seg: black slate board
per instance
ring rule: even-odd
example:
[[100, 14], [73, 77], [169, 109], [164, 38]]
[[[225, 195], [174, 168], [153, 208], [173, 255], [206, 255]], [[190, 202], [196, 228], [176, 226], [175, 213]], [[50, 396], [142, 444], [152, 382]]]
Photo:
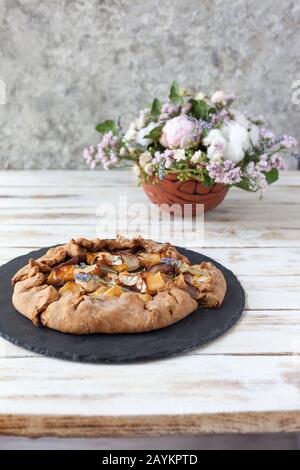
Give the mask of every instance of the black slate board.
[[228, 287], [224, 303], [220, 309], [199, 309], [181, 321], [163, 329], [146, 333], [110, 335], [101, 334], [87, 335], [74, 335], [62, 333], [42, 327], [35, 327], [31, 322], [16, 311], [11, 303], [12, 291], [10, 282], [13, 275], [32, 258], [37, 258], [43, 255], [49, 248], [45, 248], [14, 259], [0, 268], [0, 335], [15, 344], [28, 350], [48, 356], [69, 360], [96, 363], [123, 363], [164, 358], [174, 356], [198, 347], [222, 335], [236, 323], [242, 315], [245, 304], [245, 296], [243, 288], [233, 273], [212, 259], [189, 250], [177, 247], [178, 251], [187, 256], [194, 265], [203, 261], [212, 261], [225, 275]]

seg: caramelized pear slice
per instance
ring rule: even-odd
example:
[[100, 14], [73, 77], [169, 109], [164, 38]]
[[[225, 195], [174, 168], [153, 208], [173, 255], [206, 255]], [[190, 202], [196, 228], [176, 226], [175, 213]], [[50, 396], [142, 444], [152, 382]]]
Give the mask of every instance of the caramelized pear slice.
[[162, 290], [166, 287], [166, 283], [168, 280], [167, 276], [160, 272], [154, 273], [152, 273], [148, 272], [144, 274], [144, 278], [146, 283], [147, 288], [147, 292], [150, 294], [154, 294], [161, 290]]
[[59, 289], [59, 293], [62, 294], [67, 293], [80, 292], [84, 293], [85, 292], [83, 288], [79, 285], [72, 281], [68, 281], [64, 286]]
[[109, 289], [105, 291], [104, 295], [107, 296], [120, 297], [123, 292], [122, 288], [119, 286], [115, 285], [109, 288]]
[[145, 267], [148, 268], [149, 268], [160, 263], [161, 257], [162, 256], [158, 253], [140, 253], [138, 256], [140, 264]]
[[74, 265], [62, 265], [53, 268], [48, 278], [47, 282], [52, 285], [55, 286], [59, 286], [59, 285], [69, 281], [74, 281], [74, 273], [75, 269]]
[[109, 288], [106, 286], [100, 286], [96, 291], [91, 294], [92, 297], [101, 297]]

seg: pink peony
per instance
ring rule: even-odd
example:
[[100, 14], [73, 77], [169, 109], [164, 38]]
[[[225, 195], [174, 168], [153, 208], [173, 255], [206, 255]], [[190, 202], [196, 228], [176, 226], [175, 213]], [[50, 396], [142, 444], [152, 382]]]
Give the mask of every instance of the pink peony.
[[165, 147], [170, 149], [183, 148], [192, 148], [199, 144], [201, 132], [201, 129], [198, 121], [194, 118], [183, 114], [179, 116], [173, 118], [166, 122], [161, 135], [160, 139], [160, 143]]

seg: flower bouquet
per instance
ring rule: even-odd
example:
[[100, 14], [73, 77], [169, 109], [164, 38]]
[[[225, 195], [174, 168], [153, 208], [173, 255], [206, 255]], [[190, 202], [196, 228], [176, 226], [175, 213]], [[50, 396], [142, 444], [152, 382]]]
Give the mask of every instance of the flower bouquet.
[[107, 120], [97, 125], [95, 129], [103, 135], [98, 146], [90, 146], [84, 150], [84, 157], [89, 166], [93, 169], [100, 165], [105, 169], [132, 165], [150, 199], [154, 202], [171, 204], [204, 203], [206, 210], [214, 209], [223, 199], [229, 188], [233, 186], [252, 192], [263, 190], [278, 179], [280, 170], [284, 168], [283, 152], [291, 151], [298, 143], [293, 137], [285, 135], [277, 137], [267, 128], [262, 117], [255, 117], [237, 110], [233, 105], [236, 101], [235, 96], [218, 90], [209, 97], [201, 92], [191, 93], [185, 89], [180, 89], [175, 80], [171, 86], [168, 102], [162, 102], [155, 97], [151, 105], [140, 111], [138, 118], [132, 122], [124, 133], [119, 120]]

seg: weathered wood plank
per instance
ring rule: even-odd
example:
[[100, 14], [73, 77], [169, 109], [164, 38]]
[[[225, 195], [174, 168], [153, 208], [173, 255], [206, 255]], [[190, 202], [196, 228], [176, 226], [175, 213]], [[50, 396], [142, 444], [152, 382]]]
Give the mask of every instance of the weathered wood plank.
[[[300, 247], [300, 227], [286, 227], [262, 225], [253, 225], [249, 228], [249, 223], [229, 224], [226, 222], [213, 222], [205, 224], [205, 234], [204, 247], [209, 248], [214, 247], [218, 248], [225, 247], [231, 248], [240, 247], [294, 247]], [[5, 225], [1, 227], [0, 238], [0, 246], [5, 247], [10, 247], [13, 239], [14, 246], [19, 247], [26, 246], [29, 247], [37, 247], [50, 246], [64, 243], [72, 238], [84, 237], [88, 238], [105, 237], [115, 237], [115, 228], [109, 226], [107, 232], [103, 232], [103, 227], [100, 220], [95, 219], [94, 224], [90, 225], [77, 223], [65, 225], [54, 224], [26, 225]], [[195, 239], [193, 243], [189, 242], [188, 247], [201, 246], [201, 237]], [[148, 227], [145, 220], [145, 225], [140, 224], [142, 235], [148, 236]], [[178, 239], [182, 238], [182, 233], [175, 230]], [[137, 233], [134, 229], [132, 234]]]
[[26, 414], [35, 415], [44, 414], [46, 409], [48, 415], [99, 416], [175, 415], [240, 412], [254, 411], [258, 412], [300, 410], [300, 396], [299, 392], [300, 380], [299, 374], [300, 356], [279, 357], [275, 356], [202, 356], [190, 355], [167, 360], [121, 366], [79, 364], [42, 357], [32, 361], [26, 358], [0, 359], [1, 380], [0, 385], [0, 414]]
[[[192, 351], [187, 355], [292, 355], [300, 355], [300, 310], [294, 311], [283, 310], [273, 311], [264, 310], [266, 311], [246, 311], [238, 324], [225, 335], [204, 347]], [[38, 355], [18, 347], [9, 342], [4, 340], [0, 340], [0, 358], [4, 358], [8, 359], [16, 357], [34, 357]]]
[[[130, 201], [136, 198], [141, 201], [149, 202], [142, 188], [133, 183], [126, 184], [126, 180], [122, 180], [119, 184], [111, 184], [108, 181], [102, 182], [97, 186], [79, 186], [68, 184], [41, 187], [39, 186], [0, 186], [0, 198], [1, 206], [6, 207], [33, 207], [36, 205], [52, 205], [56, 207], [62, 204], [71, 205], [75, 206], [75, 202], [79, 203], [80, 198], [95, 206], [98, 200], [115, 198], [120, 195], [126, 195]], [[262, 199], [260, 193], [251, 193], [237, 189], [231, 189], [220, 207], [212, 213], [219, 212], [226, 206], [238, 205], [254, 206], [259, 207], [263, 206], [283, 205], [294, 205], [300, 203], [300, 185], [291, 187], [279, 186], [271, 187], [264, 193]]]
[[297, 433], [300, 429], [300, 414], [298, 410], [285, 412], [259, 412], [198, 414], [147, 416], [125, 416], [115, 417], [95, 416], [91, 417], [66, 415], [62, 416], [55, 416], [41, 415], [37, 416], [27, 415], [0, 415], [0, 435], [8, 435], [34, 437], [50, 436], [55, 437], [94, 437], [134, 437], [151, 436], [155, 437], [164, 436], [178, 436], [212, 434], [275, 433]]
[[[0, 221], [1, 225], [25, 225], [56, 224], [64, 225], [75, 224], [90, 225], [95, 223], [99, 215], [100, 211], [99, 206], [100, 200], [91, 201], [87, 204], [83, 204], [72, 207], [66, 207], [64, 204], [57, 207], [50, 206], [40, 207], [0, 207]], [[275, 212], [272, 206], [261, 203], [251, 206], [246, 212], [244, 206], [238, 205], [230, 205], [226, 203], [218, 209], [205, 215], [205, 224], [222, 223], [250, 224], [255, 227], [259, 226], [300, 228], [300, 218], [296, 216], [300, 213], [300, 205], [277, 205]], [[105, 204], [113, 204], [112, 212], [118, 209], [118, 202], [106, 199]], [[150, 214], [150, 204], [146, 201], [144, 218]], [[127, 204], [135, 204], [137, 201], [135, 194], [130, 201], [129, 199]]]

